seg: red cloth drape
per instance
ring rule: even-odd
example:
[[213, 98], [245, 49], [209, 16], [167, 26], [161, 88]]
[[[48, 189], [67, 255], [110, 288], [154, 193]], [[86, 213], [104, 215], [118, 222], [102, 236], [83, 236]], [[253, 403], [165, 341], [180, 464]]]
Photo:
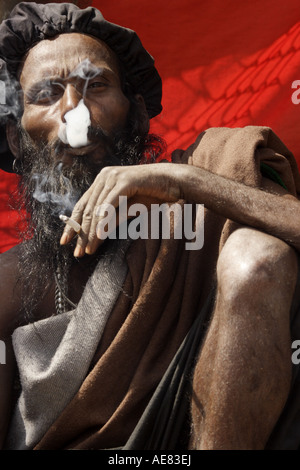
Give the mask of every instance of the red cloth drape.
[[[154, 0], [81, 0], [84, 6], [91, 4], [101, 10], [106, 19], [134, 29], [141, 38], [144, 45], [155, 58], [157, 67], [163, 79], [163, 113], [152, 121], [151, 130], [166, 138], [170, 152], [175, 148], [186, 148], [200, 131], [213, 126], [239, 127], [246, 125], [265, 125], [271, 127], [292, 151], [300, 166], [300, 146], [297, 129], [300, 123], [300, 95], [300, 87], [296, 81], [300, 79], [300, 17], [299, 0], [254, 0], [247, 2], [235, 0]], [[4, 251], [17, 242], [15, 227], [17, 217], [6, 209], [8, 197], [15, 187], [15, 177], [0, 173], [0, 251]], [[297, 88], [292, 88], [294, 81]]]

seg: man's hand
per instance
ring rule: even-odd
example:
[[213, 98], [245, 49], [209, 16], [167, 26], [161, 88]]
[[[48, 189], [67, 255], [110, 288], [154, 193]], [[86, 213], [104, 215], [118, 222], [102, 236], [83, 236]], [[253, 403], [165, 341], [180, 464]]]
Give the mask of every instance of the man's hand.
[[[191, 203], [204, 204], [206, 208], [221, 216], [232, 220], [240, 224], [256, 228], [279, 238], [300, 250], [300, 203], [294, 196], [288, 195], [286, 191], [275, 183], [263, 178], [261, 189], [248, 186], [212, 173], [201, 168], [190, 165], [177, 163], [160, 163], [158, 164], [124, 167], [107, 167], [101, 171], [90, 188], [82, 197], [76, 205], [71, 217], [82, 225], [82, 229], [79, 235], [74, 253], [75, 257], [82, 257], [85, 253], [93, 254], [101, 243], [101, 239], [97, 237], [97, 225], [103, 218], [103, 214], [99, 215], [99, 207], [109, 203], [117, 209], [119, 202], [119, 196], [126, 196], [128, 206], [138, 202], [144, 204], [149, 208], [152, 203], [172, 202], [183, 199]], [[75, 235], [75, 231], [67, 225], [61, 240], [61, 244], [67, 244]]]
[[[151, 204], [155, 203], [170, 202], [176, 202], [181, 196], [181, 190], [179, 165], [166, 163], [148, 165], [105, 167], [99, 174], [92, 185], [76, 204], [72, 213], [71, 218], [81, 225], [81, 230], [78, 236], [77, 243], [74, 252], [74, 257], [82, 257], [85, 253], [90, 254], [95, 253], [97, 249], [102, 242], [101, 238], [97, 236], [97, 227], [105, 215], [105, 206], [110, 205], [118, 210], [120, 196], [126, 196], [128, 209], [133, 203], [142, 203], [149, 209]], [[70, 226], [66, 225], [61, 240], [61, 244], [66, 244], [77, 234]]]

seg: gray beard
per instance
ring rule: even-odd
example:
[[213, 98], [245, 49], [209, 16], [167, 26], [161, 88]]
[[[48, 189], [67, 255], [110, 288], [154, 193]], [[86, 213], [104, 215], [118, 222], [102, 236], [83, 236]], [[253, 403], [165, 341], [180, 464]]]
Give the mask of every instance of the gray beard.
[[[20, 143], [23, 156], [23, 171], [19, 187], [20, 199], [27, 215], [26, 230], [22, 235], [23, 242], [21, 246], [21, 252], [19, 266], [22, 291], [22, 302], [26, 319], [30, 321], [34, 318], [34, 313], [39, 299], [43, 297], [48, 289], [53, 285], [54, 274], [58, 269], [66, 280], [72, 264], [75, 260], [73, 254], [75, 240], [66, 246], [60, 246], [60, 239], [64, 226], [59, 218], [60, 214], [70, 215], [75, 204], [91, 185], [97, 175], [105, 165], [128, 165], [139, 162], [140, 156], [137, 149], [134, 153], [134, 144], [130, 146], [130, 152], [126, 152], [126, 141], [123, 137], [118, 143], [112, 142], [107, 143], [108, 152], [104, 162], [99, 166], [90, 161], [89, 155], [74, 157], [72, 167], [63, 167], [62, 163], [57, 162], [57, 157], [53, 159], [53, 154], [57, 152], [57, 146], [41, 145], [37, 149], [24, 129], [20, 129]], [[105, 251], [106, 242], [99, 249], [100, 254]], [[67, 284], [63, 287], [67, 296]], [[139, 144], [138, 138], [135, 145]]]

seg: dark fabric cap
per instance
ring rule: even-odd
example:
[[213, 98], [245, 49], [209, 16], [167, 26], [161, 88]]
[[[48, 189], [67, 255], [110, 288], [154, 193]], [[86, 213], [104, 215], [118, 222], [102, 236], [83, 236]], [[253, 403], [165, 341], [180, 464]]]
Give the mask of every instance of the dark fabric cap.
[[142, 45], [137, 35], [134, 31], [106, 21], [100, 11], [92, 7], [81, 9], [70, 3], [56, 4], [58, 3], [39, 4], [32, 2], [21, 2], [13, 9], [10, 15], [0, 26], [0, 84], [5, 83], [5, 90], [0, 86], [0, 166], [4, 171], [12, 171], [12, 165], [13, 157], [8, 148], [5, 136], [5, 124], [8, 117], [19, 117], [21, 112], [18, 105], [18, 83], [16, 79], [16, 73], [23, 57], [33, 45], [44, 39], [64, 33], [78, 32], [96, 37], [105, 42], [116, 54], [124, 67], [127, 80], [131, 85], [135, 93], [140, 93], [144, 98], [149, 117], [152, 118], [161, 112], [162, 83], [159, 75], [154, 65], [154, 60]]

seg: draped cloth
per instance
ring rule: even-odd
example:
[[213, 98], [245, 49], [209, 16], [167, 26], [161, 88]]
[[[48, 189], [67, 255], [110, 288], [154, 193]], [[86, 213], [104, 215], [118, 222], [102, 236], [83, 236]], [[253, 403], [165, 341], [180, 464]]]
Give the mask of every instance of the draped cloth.
[[56, 316], [52, 316], [36, 323], [26, 325], [17, 329], [13, 335], [14, 350], [19, 368], [20, 378], [22, 385], [22, 392], [12, 420], [11, 431], [8, 441], [10, 447], [21, 449], [30, 449], [40, 439], [74, 395], [87, 373], [108, 317], [122, 287], [127, 270], [127, 266], [124, 259], [124, 250], [126, 241], [119, 245], [114, 253], [107, 254], [100, 260], [87, 285], [83, 295], [77, 307], [73, 310]]
[[[204, 209], [204, 247], [200, 250], [185, 250], [185, 239], [139, 239], [132, 242], [126, 252], [127, 269], [123, 284], [109, 313], [105, 315], [103, 331], [96, 333], [98, 343], [88, 368], [84, 370], [81, 382], [69, 396], [67, 403], [62, 399], [58, 415], [42, 436], [37, 436], [30, 444], [33, 449], [95, 449], [122, 448], [128, 441], [152, 396], [195, 321], [204, 309], [215, 282], [215, 269], [219, 253], [230, 234], [239, 225]], [[222, 128], [209, 130], [201, 134], [195, 143], [185, 151], [176, 151], [176, 161], [202, 167], [220, 175], [257, 187], [262, 186], [261, 162], [274, 169], [286, 187], [289, 195], [284, 197], [298, 197], [300, 190], [300, 179], [295, 159], [291, 153], [269, 127], [250, 127], [235, 129]], [[48, 394], [42, 393], [32, 404], [40, 415], [44, 409], [62, 398], [56, 387], [47, 386]], [[188, 374], [191, 381], [193, 365], [211, 313], [211, 309], [202, 316], [197, 328], [197, 342]], [[43, 375], [43, 364], [40, 358], [30, 353], [31, 342], [22, 344], [22, 354], [25, 359], [30, 354], [30, 360], [38, 363], [34, 366], [40, 373], [40, 381], [53, 379]], [[67, 365], [62, 362], [58, 384], [63, 382]], [[81, 352], [82, 345], [80, 339], [75, 337], [74, 351]], [[44, 350], [55, 355], [55, 347], [44, 342]], [[30, 393], [31, 383], [22, 382], [23, 394]], [[18, 329], [14, 335], [15, 350], [19, 348]], [[72, 383], [72, 372], [67, 382]], [[16, 427], [11, 434], [20, 432]], [[88, 320], [90, 314], [83, 312]], [[50, 334], [47, 340], [52, 341]], [[39, 321], [35, 325], [39, 329]]]

